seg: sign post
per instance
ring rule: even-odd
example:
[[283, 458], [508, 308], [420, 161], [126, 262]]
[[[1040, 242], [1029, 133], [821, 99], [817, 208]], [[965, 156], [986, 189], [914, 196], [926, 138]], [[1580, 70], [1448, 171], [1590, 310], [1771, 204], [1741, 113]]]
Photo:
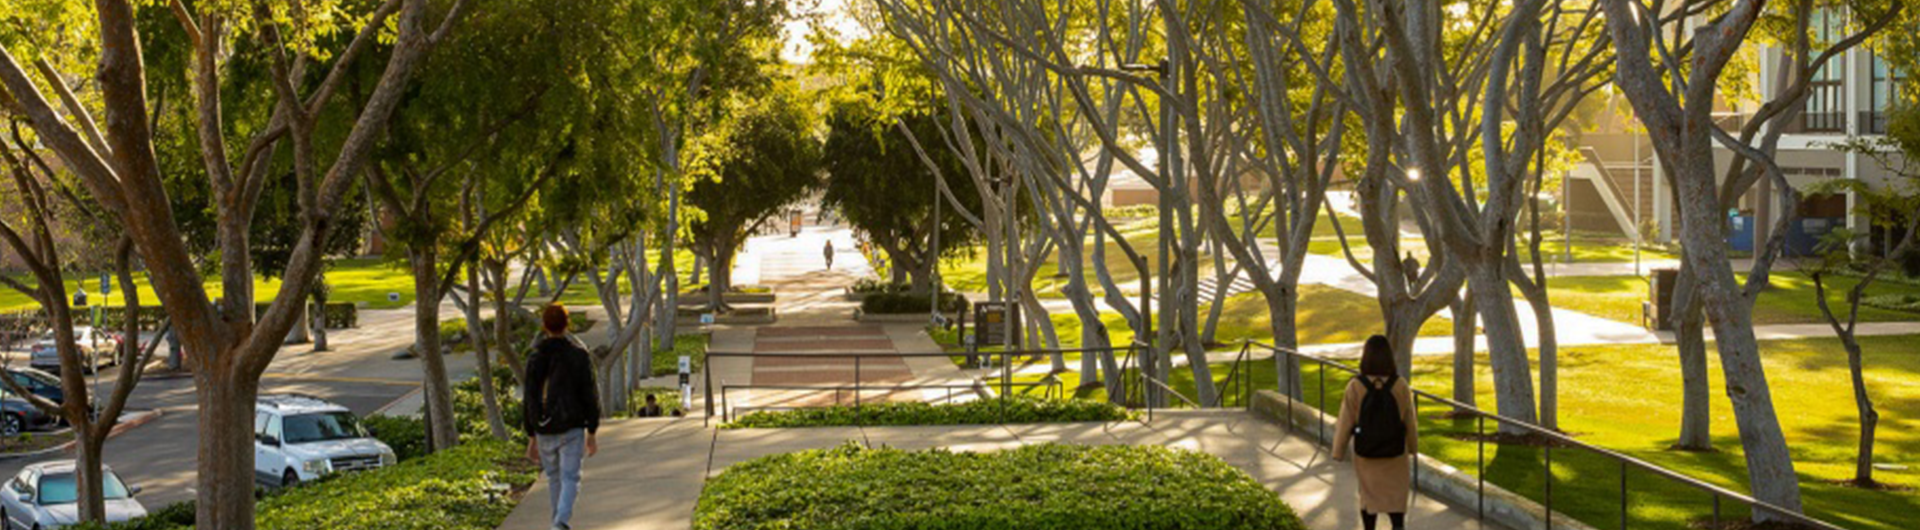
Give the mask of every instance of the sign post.
[[690, 381], [691, 369], [690, 356], [678, 356], [678, 379], [681, 398], [681, 411], [692, 410]]

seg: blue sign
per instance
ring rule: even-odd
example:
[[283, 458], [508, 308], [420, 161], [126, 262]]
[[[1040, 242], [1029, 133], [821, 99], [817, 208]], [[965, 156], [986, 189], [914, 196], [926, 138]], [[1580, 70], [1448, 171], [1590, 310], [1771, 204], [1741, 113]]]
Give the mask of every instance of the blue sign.
[[100, 293], [104, 295], [111, 294], [112, 287], [110, 274], [106, 273], [102, 273], [100, 277], [99, 289]]

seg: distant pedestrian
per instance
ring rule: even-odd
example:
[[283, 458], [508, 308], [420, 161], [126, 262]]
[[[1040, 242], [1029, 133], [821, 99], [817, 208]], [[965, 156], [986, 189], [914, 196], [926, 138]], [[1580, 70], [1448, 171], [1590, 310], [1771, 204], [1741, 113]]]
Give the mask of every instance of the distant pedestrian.
[[832, 242], [828, 241], [823, 250], [827, 270], [832, 270], [835, 251]]
[[589, 354], [567, 336], [570, 320], [568, 312], [561, 304], [551, 304], [544, 308], [540, 317], [545, 335], [527, 361], [526, 379], [523, 391], [525, 429], [534, 436], [527, 449], [527, 457], [539, 462], [548, 480], [550, 497], [553, 508], [552, 530], [568, 530], [574, 503], [579, 494], [582, 460], [597, 453], [596, 433], [601, 413]]
[[1397, 365], [1391, 346], [1385, 337], [1375, 335], [1366, 342], [1361, 362], [1361, 374], [1348, 382], [1336, 425], [1332, 458], [1338, 461], [1352, 460], [1359, 487], [1361, 518], [1365, 530], [1374, 530], [1378, 514], [1386, 513], [1394, 530], [1402, 530], [1411, 487], [1411, 455], [1417, 451], [1417, 423], [1409, 387], [1397, 374]]
[[638, 411], [636, 416], [645, 418], [660, 417], [663, 415], [661, 406], [658, 403], [655, 394], [646, 394], [644, 398], [644, 404]]

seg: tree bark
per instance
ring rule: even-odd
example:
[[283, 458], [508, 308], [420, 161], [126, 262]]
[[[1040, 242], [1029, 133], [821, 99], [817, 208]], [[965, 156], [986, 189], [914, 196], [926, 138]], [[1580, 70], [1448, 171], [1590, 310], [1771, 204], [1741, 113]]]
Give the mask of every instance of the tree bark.
[[1475, 362], [1476, 352], [1477, 316], [1475, 302], [1470, 293], [1464, 293], [1451, 306], [1453, 321], [1454, 352], [1452, 365], [1453, 385], [1453, 400], [1471, 406], [1476, 406]]
[[257, 379], [214, 376], [209, 369], [195, 372], [198, 413], [198, 431], [196, 527], [203, 529], [253, 528], [255, 483], [253, 422], [258, 389]]
[[1672, 448], [1687, 451], [1713, 451], [1710, 429], [1711, 425], [1711, 397], [1703, 312], [1699, 307], [1691, 268], [1683, 262], [1676, 284], [1672, 302], [1675, 313], [1663, 316], [1671, 320], [1676, 339], [1676, 345], [1682, 380], [1682, 416], [1678, 439]]
[[438, 312], [440, 297], [438, 290], [437, 252], [429, 246], [411, 243], [408, 252], [415, 282], [416, 304], [416, 339], [415, 348], [423, 370], [423, 397], [425, 401], [430, 452], [449, 449], [458, 443], [457, 426], [452, 408], [452, 395], [448, 372], [441, 349]]
[[[466, 276], [467, 290], [470, 298], [465, 308], [469, 342], [475, 356], [483, 405], [490, 433], [498, 440], [507, 440], [509, 434], [500, 409], [493, 376], [492, 357], [486, 339], [485, 324], [480, 315], [481, 291], [479, 274], [480, 258], [476, 255], [467, 267]], [[508, 315], [496, 311], [494, 318], [498, 321], [506, 320]], [[496, 286], [496, 291], [502, 290], [505, 286]], [[474, 222], [469, 215], [467, 222]]]
[[[1498, 265], [1482, 264], [1468, 266], [1468, 289], [1477, 306], [1488, 343], [1490, 363], [1493, 368], [1496, 405], [1502, 416], [1529, 423], [1537, 423], [1531, 367], [1521, 334], [1510, 288]], [[1527, 429], [1501, 421], [1499, 432], [1516, 435], [1527, 434]]]

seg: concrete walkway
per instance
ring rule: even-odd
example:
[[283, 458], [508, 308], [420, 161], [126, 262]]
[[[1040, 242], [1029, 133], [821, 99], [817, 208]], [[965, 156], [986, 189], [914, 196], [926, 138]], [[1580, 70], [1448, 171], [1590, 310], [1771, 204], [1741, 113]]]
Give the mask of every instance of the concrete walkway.
[[[904, 427], [713, 430], [701, 427], [699, 418], [625, 420], [602, 425], [600, 455], [586, 462], [582, 491], [572, 524], [576, 529], [689, 529], [705, 478], [719, 475], [735, 463], [772, 454], [831, 447], [850, 441], [871, 447], [886, 446], [912, 450], [943, 448], [958, 451], [991, 451], [1038, 443], [1161, 445], [1206, 452], [1234, 465], [1280, 496], [1313, 530], [1343, 530], [1359, 528], [1355, 478], [1349, 465], [1332, 462], [1306, 438], [1288, 436], [1279, 425], [1239, 411], [1159, 412], [1152, 424], [1138, 422]], [[1415, 494], [1407, 525], [1413, 529], [1492, 529], [1472, 518], [1471, 510], [1452, 507]], [[551, 509], [544, 480], [537, 483], [500, 529], [539, 530], [547, 528]]]

